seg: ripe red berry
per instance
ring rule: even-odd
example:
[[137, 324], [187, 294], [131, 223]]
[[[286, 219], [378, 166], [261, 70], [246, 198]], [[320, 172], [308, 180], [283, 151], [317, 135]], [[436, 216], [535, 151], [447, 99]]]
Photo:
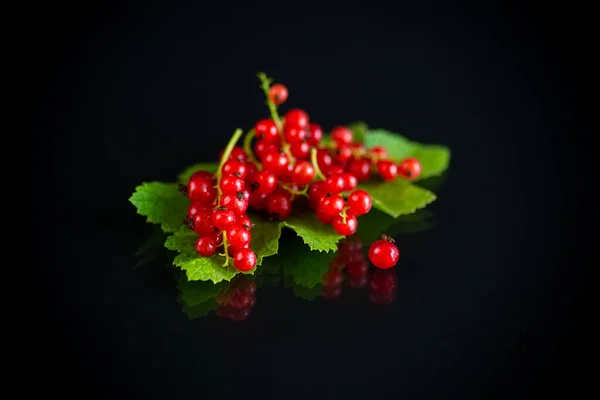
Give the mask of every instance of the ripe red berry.
[[348, 127], [344, 126], [337, 126], [332, 129], [331, 134], [331, 139], [339, 145], [348, 145], [352, 143], [353, 139], [353, 133]]
[[274, 143], [266, 141], [265, 139], [261, 139], [256, 142], [254, 146], [254, 152], [256, 156], [259, 160], [262, 160], [265, 156], [267, 154], [271, 152], [279, 150], [278, 149], [278, 143]]
[[258, 121], [255, 125], [255, 135], [257, 139], [262, 140], [266, 143], [278, 143], [280, 140], [280, 138], [277, 127], [275, 123], [272, 119], [265, 119]]
[[334, 174], [326, 178], [323, 185], [323, 190], [328, 193], [337, 194], [343, 191], [345, 187], [345, 181], [342, 175], [338, 174]]
[[247, 248], [243, 248], [238, 250], [233, 257], [234, 264], [235, 268], [243, 272], [249, 271], [255, 268], [257, 260], [256, 255], [251, 249]]
[[217, 195], [217, 191], [214, 187], [214, 180], [201, 177], [194, 177], [189, 180], [187, 187], [187, 193], [188, 197], [191, 202], [197, 202], [205, 204], [211, 203], [215, 200]]
[[267, 170], [259, 171], [255, 176], [255, 182], [251, 185], [251, 189], [255, 192], [262, 194], [268, 195], [272, 193], [277, 187], [277, 178], [274, 173]]
[[252, 193], [251, 193], [249, 201], [249, 207], [250, 207], [258, 211], [263, 210], [266, 208], [266, 200], [268, 196], [267, 194], [261, 193], [257, 191], [256, 191]]
[[386, 149], [384, 147], [380, 146], [373, 146], [369, 151], [371, 154], [375, 159], [376, 160], [386, 159], [388, 157], [388, 153]]
[[[329, 225], [333, 220], [334, 216], [327, 214], [325, 214], [322, 208], [317, 207], [315, 213], [316, 217], [321, 223]], [[323, 194], [321, 198], [324, 198], [326, 195]]]
[[326, 170], [331, 166], [333, 161], [328, 151], [324, 149], [318, 149], [317, 152], [317, 157], [316, 155], [318, 165], [321, 170]]
[[195, 243], [195, 247], [198, 254], [204, 257], [208, 257], [213, 255], [216, 251], [217, 247], [213, 237], [209, 235], [205, 235], [198, 238]]
[[220, 205], [225, 207], [233, 211], [236, 216], [244, 215], [248, 207], [248, 202], [242, 192], [238, 192], [234, 194], [232, 193], [225, 194], [221, 196], [220, 201]]
[[245, 188], [245, 184], [244, 180], [239, 177], [235, 175], [227, 175], [222, 177], [219, 185], [222, 193], [225, 194], [233, 193], [234, 194], [238, 192], [243, 192]]
[[306, 133], [305, 129], [296, 127], [296, 126], [286, 124], [284, 128], [284, 135], [286, 142], [291, 144], [300, 142], [304, 141], [306, 137]]
[[308, 142], [304, 141], [302, 142], [297, 142], [290, 145], [290, 151], [293, 156], [298, 160], [306, 160], [310, 158], [310, 152], [311, 148]]
[[199, 211], [194, 215], [193, 220], [193, 229], [197, 234], [202, 235], [206, 235], [214, 233], [216, 229], [212, 219], [212, 210], [210, 211]]
[[342, 163], [346, 162], [352, 158], [352, 151], [349, 145], [344, 144], [340, 144], [335, 150], [334, 154], [334, 158], [336, 162]]
[[190, 179], [197, 178], [208, 180], [209, 180], [213, 179], [214, 175], [209, 172], [204, 170], [197, 170], [199, 171], [195, 171], [190, 177]]
[[214, 242], [217, 247], [221, 246], [223, 241], [223, 237], [221, 232], [215, 232], [209, 235], [210, 236], [211, 236]]
[[351, 174], [357, 178], [357, 180], [361, 182], [366, 181], [370, 178], [371, 174], [371, 164], [369, 160], [365, 159], [354, 159], [349, 162], [346, 168], [347, 172]]
[[248, 161], [247, 157], [248, 157], [246, 153], [242, 147], [237, 146], [232, 149], [232, 150], [229, 157], [229, 160], [237, 160], [244, 163]]
[[421, 172], [421, 165], [419, 161], [415, 158], [411, 158], [404, 159], [398, 166], [398, 174], [404, 178], [408, 180], [413, 180], [420, 176]]
[[326, 192], [323, 191], [323, 181], [317, 181], [310, 185], [308, 192], [309, 206], [314, 210], [318, 209], [321, 199], [326, 196]]
[[386, 160], [381, 160], [376, 163], [378, 173], [384, 181], [392, 181], [396, 179], [397, 175], [397, 166], [392, 161]]
[[387, 269], [393, 267], [397, 262], [399, 258], [399, 251], [396, 245], [390, 241], [381, 239], [383, 240], [378, 240], [372, 243], [369, 249], [368, 255], [371, 262], [377, 267], [383, 269]]
[[289, 164], [289, 160], [287, 155], [281, 151], [271, 151], [264, 156], [262, 161], [263, 165], [266, 170], [270, 171], [276, 175], [280, 175], [286, 172]]
[[235, 215], [233, 211], [224, 207], [219, 207], [213, 210], [212, 217], [212, 221], [215, 227], [220, 230], [224, 230], [228, 228], [233, 225], [236, 221]]
[[266, 201], [266, 205], [267, 211], [278, 219], [283, 219], [287, 217], [291, 212], [292, 208], [292, 204], [288, 196], [280, 191], [276, 191], [268, 196]]
[[354, 190], [358, 184], [358, 182], [357, 178], [353, 175], [349, 173], [342, 173], [341, 175], [344, 181], [344, 186], [343, 191], [347, 191]]
[[249, 244], [251, 240], [251, 235], [250, 231], [246, 229], [242, 226], [237, 224], [231, 226], [226, 230], [227, 236], [227, 240], [231, 246], [238, 248], [242, 248]]
[[328, 177], [332, 175], [340, 175], [344, 173], [345, 172], [343, 167], [340, 165], [336, 164], [332, 164], [327, 170], [323, 171], [322, 172]]
[[236, 223], [245, 228], [246, 230], [251, 231], [253, 227], [253, 225], [249, 217], [245, 214], [244, 215], [238, 216], [236, 219]]
[[235, 175], [245, 180], [247, 172], [246, 167], [246, 163], [237, 160], [231, 159], [224, 163], [221, 171], [223, 176], [230, 175]]
[[362, 156], [366, 154], [367, 152], [365, 146], [361, 143], [351, 143], [350, 146], [354, 155]]
[[246, 170], [246, 174], [245, 181], [248, 185], [254, 181], [255, 176], [259, 171], [256, 165], [252, 162], [246, 162], [245, 164]]
[[350, 208], [349, 209], [354, 215], [359, 216], [363, 215], [369, 212], [372, 206], [372, 199], [370, 195], [366, 191], [362, 190], [356, 190], [350, 194], [347, 200], [347, 204]]
[[293, 126], [299, 128], [304, 128], [308, 127], [309, 122], [309, 118], [308, 114], [304, 111], [300, 109], [292, 109], [287, 112], [284, 117], [286, 126]]
[[310, 183], [314, 178], [316, 174], [315, 168], [313, 166], [311, 162], [307, 161], [299, 161], [294, 167], [293, 171], [292, 178], [295, 183], [300, 186], [304, 186]]
[[288, 96], [288, 90], [286, 86], [282, 84], [273, 84], [269, 90], [268, 97], [274, 104], [279, 105], [283, 104], [287, 100]]
[[315, 123], [310, 123], [309, 125], [309, 129], [308, 133], [307, 140], [310, 145], [315, 146], [322, 140], [323, 136], [323, 131], [321, 126]]
[[329, 216], [336, 216], [341, 212], [345, 205], [344, 200], [340, 195], [334, 194], [330, 196], [325, 196], [320, 202], [319, 207], [324, 215]]
[[356, 231], [358, 226], [358, 222], [357, 217], [349, 213], [348, 213], [346, 217], [346, 222], [343, 221], [343, 216], [339, 215], [334, 216], [331, 223], [335, 231], [339, 234], [345, 236], [353, 235]]
[[209, 211], [213, 208], [210, 205], [199, 202], [196, 202], [191, 204], [188, 208], [187, 216], [190, 218], [194, 218], [193, 217], [197, 212], [202, 211]]

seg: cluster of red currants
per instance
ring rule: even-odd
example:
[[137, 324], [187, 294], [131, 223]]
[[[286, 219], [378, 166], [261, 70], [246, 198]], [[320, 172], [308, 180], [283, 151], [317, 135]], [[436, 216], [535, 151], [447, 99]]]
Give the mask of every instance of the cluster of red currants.
[[219, 306], [215, 311], [216, 315], [221, 318], [228, 319], [238, 322], [246, 319], [249, 315], [256, 302], [256, 285], [255, 281], [245, 276], [241, 276], [224, 292], [215, 297], [215, 301], [219, 302]]

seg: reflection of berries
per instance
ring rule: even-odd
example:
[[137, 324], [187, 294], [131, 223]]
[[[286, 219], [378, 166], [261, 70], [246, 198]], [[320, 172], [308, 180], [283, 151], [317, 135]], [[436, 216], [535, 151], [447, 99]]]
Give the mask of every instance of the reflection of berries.
[[336, 298], [340, 295], [342, 290], [341, 286], [337, 286], [331, 287], [323, 286], [321, 293], [322, 297], [327, 300], [335, 299]]
[[256, 285], [255, 281], [245, 276], [238, 276], [227, 290], [214, 299], [221, 305], [215, 312], [217, 316], [234, 321], [244, 321], [249, 315], [256, 302], [256, 298], [255, 293], [256, 289]]
[[339, 286], [343, 281], [343, 276], [341, 272], [335, 270], [331, 270], [329, 271], [323, 275], [322, 284], [323, 286], [328, 287], [332, 287]]
[[383, 235], [383, 239], [375, 241], [369, 248], [369, 259], [377, 268], [386, 269], [393, 267], [397, 262], [399, 258], [399, 251], [396, 245], [393, 243], [393, 239]]
[[397, 289], [397, 278], [394, 270], [385, 270], [375, 269], [369, 282], [369, 298], [374, 304], [381, 305], [387, 305], [395, 300]]

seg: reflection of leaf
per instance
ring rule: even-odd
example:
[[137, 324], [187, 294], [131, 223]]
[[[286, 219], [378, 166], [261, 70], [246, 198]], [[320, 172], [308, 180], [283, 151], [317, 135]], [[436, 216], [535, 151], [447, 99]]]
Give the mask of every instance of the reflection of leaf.
[[230, 286], [230, 282], [224, 281], [215, 284], [215, 283], [208, 281], [190, 281], [184, 278], [178, 283], [178, 288], [181, 294], [181, 300], [191, 307], [198, 305], [212, 299], [220, 293], [226, 290]]
[[203, 170], [211, 173], [215, 173], [218, 168], [218, 163], [199, 163], [188, 167], [178, 175], [178, 182], [183, 184], [187, 184], [192, 174], [197, 171]]
[[139, 185], [129, 200], [137, 209], [137, 213], [146, 217], [149, 223], [159, 224], [164, 232], [175, 232], [182, 226], [183, 220], [186, 215], [189, 204], [188, 198], [179, 192], [178, 185], [173, 183], [152, 182]]
[[321, 282], [323, 274], [328, 270], [331, 259], [335, 256], [335, 252], [328, 252], [330, 253], [311, 251], [307, 251], [306, 246], [297, 239], [287, 242], [281, 252], [283, 268], [287, 275], [291, 275], [295, 284], [310, 288]]
[[293, 290], [296, 297], [306, 300], [311, 301], [315, 299], [321, 295], [322, 289], [321, 284], [317, 284], [311, 288], [303, 287], [305, 286], [295, 285]]
[[421, 208], [425, 207], [436, 199], [436, 195], [426, 189], [421, 188], [401, 179], [397, 179], [391, 182], [385, 182], [371, 181], [360, 183], [357, 188], [367, 191], [371, 196], [374, 207], [388, 214], [393, 217], [398, 217], [405, 214], [410, 214]]
[[205, 316], [211, 311], [215, 310], [220, 306], [214, 299], [209, 299], [208, 301], [198, 304], [194, 306], [189, 306], [186, 304], [183, 305], [183, 312], [187, 315], [190, 320]]
[[167, 236], [160, 228], [156, 227], [150, 237], [134, 252], [133, 257], [136, 261], [133, 268], [138, 268], [149, 264], [159, 258], [164, 250], [163, 244]]

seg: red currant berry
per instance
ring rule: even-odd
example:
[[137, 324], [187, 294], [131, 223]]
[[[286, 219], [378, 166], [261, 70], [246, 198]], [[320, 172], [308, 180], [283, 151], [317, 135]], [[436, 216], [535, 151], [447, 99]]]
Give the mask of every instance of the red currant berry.
[[232, 149], [232, 150], [229, 157], [229, 160], [236, 160], [244, 163], [248, 161], [247, 157], [248, 157], [246, 153], [242, 147], [237, 146]]
[[310, 151], [311, 149], [309, 144], [305, 141], [301, 142], [297, 142], [290, 145], [290, 151], [293, 156], [298, 160], [306, 160], [310, 158]]
[[335, 161], [340, 163], [344, 163], [351, 159], [352, 157], [352, 151], [349, 145], [342, 145], [340, 144], [335, 150], [334, 155], [334, 159]]
[[304, 129], [296, 127], [292, 125], [285, 125], [284, 131], [284, 135], [286, 142], [292, 144], [304, 141], [306, 137], [306, 132]]
[[328, 177], [332, 175], [340, 175], [344, 173], [345, 172], [343, 167], [341, 165], [333, 164], [326, 170], [322, 172]]
[[266, 143], [278, 143], [280, 140], [280, 138], [277, 127], [274, 121], [270, 119], [265, 119], [258, 121], [255, 125], [255, 135], [257, 139], [262, 140]]
[[260, 160], [262, 160], [265, 156], [267, 154], [271, 152], [279, 150], [278, 149], [278, 144], [276, 143], [268, 142], [264, 139], [261, 139], [256, 142], [254, 146], [254, 150], [256, 157]]
[[347, 191], [354, 190], [358, 184], [358, 182], [357, 178], [353, 175], [349, 173], [342, 173], [341, 175], [344, 181], [344, 186], [343, 191]]
[[266, 199], [268, 196], [267, 194], [256, 192], [251, 193], [249, 201], [249, 207], [250, 207], [258, 211], [263, 210], [266, 208]]
[[365, 146], [361, 143], [351, 143], [350, 146], [354, 155], [362, 156], [366, 154], [367, 152]]
[[242, 192], [238, 192], [234, 194], [230, 193], [222, 195], [220, 201], [220, 205], [225, 207], [233, 211], [236, 216], [244, 215], [248, 207], [248, 202]]
[[326, 192], [334, 194], [337, 194], [343, 191], [345, 187], [345, 181], [342, 175], [338, 174], [334, 174], [326, 178], [324, 182], [323, 189]]
[[265, 155], [262, 161], [263, 165], [266, 170], [270, 171], [276, 175], [280, 175], [286, 172], [289, 164], [289, 160], [287, 155], [281, 151], [271, 151]]
[[204, 257], [208, 257], [213, 255], [216, 251], [217, 247], [213, 237], [209, 235], [205, 235], [207, 236], [202, 236], [197, 239], [195, 243], [195, 247], [198, 254]]
[[314, 210], [318, 209], [321, 199], [326, 196], [326, 192], [323, 192], [322, 189], [323, 181], [317, 181], [310, 186], [308, 192], [308, 196], [309, 206]]
[[419, 177], [421, 173], [421, 165], [419, 161], [415, 158], [407, 158], [401, 162], [398, 166], [398, 174], [404, 178], [408, 180], [413, 180]]
[[199, 202], [194, 202], [196, 203], [192, 203], [188, 208], [188, 212], [187, 215], [189, 218], [193, 218], [193, 217], [197, 212], [202, 211], [209, 211], [213, 208], [210, 205]]
[[188, 197], [191, 202], [197, 202], [205, 204], [209, 204], [215, 200], [217, 195], [217, 191], [214, 187], [214, 183], [213, 179], [207, 179], [200, 177], [194, 177], [189, 180], [187, 188], [187, 193]]
[[199, 170], [195, 172], [190, 176], [190, 180], [196, 178], [198, 178], [207, 180], [211, 180], [215, 177], [210, 172], [203, 170]]
[[212, 219], [212, 210], [210, 211], [199, 211], [194, 215], [193, 220], [193, 229], [197, 234], [202, 235], [206, 235], [214, 233], [216, 229]]
[[244, 215], [238, 216], [236, 219], [236, 223], [245, 228], [246, 230], [251, 231], [253, 227], [253, 225], [249, 217], [245, 214]]
[[309, 129], [307, 139], [309, 144], [313, 146], [315, 146], [319, 144], [323, 137], [323, 131], [321, 126], [315, 123], [311, 123], [310, 125], [309, 123]]
[[268, 94], [269, 99], [276, 105], [281, 105], [287, 100], [288, 96], [288, 90], [286, 86], [282, 84], [273, 84], [270, 88]]
[[385, 159], [388, 157], [388, 153], [386, 149], [384, 147], [380, 146], [373, 146], [369, 151], [373, 157], [377, 160]]
[[236, 218], [234, 212], [230, 210], [225, 207], [219, 207], [213, 210], [212, 217], [212, 221], [215, 227], [220, 230], [224, 230], [230, 227], [236, 222]]
[[252, 296], [241, 292], [236, 291], [227, 302], [227, 305], [233, 308], [238, 309], [244, 308], [248, 306], [250, 304]]
[[245, 184], [244, 180], [239, 177], [235, 175], [227, 175], [222, 177], [219, 185], [222, 193], [227, 194], [231, 193], [234, 194], [238, 192], [243, 192], [245, 188]]
[[392, 181], [396, 179], [397, 175], [397, 166], [392, 161], [386, 160], [381, 160], [376, 163], [378, 173], [384, 181]]
[[288, 184], [293, 182], [292, 176], [293, 172], [293, 166], [290, 162], [281, 174], [278, 175], [279, 180], [284, 183], [288, 183]]
[[332, 217], [337, 215], [341, 212], [344, 207], [344, 200], [340, 195], [334, 194], [330, 196], [325, 196], [320, 202], [319, 207], [324, 215], [328, 216], [332, 216]]
[[255, 176], [259, 171], [256, 165], [252, 162], [248, 162], [246, 163], [245, 164], [246, 169], [246, 173], [245, 182], [248, 184], [254, 182]]
[[309, 118], [308, 114], [304, 111], [300, 109], [293, 109], [288, 111], [285, 115], [285, 126], [293, 126], [299, 128], [306, 128], [309, 123]]
[[347, 203], [350, 208], [349, 209], [354, 215], [359, 216], [363, 215], [369, 212], [372, 206], [372, 200], [370, 195], [366, 191], [360, 190], [356, 190], [350, 194], [347, 200]]
[[351, 174], [357, 178], [357, 180], [361, 182], [366, 181], [370, 178], [371, 174], [371, 165], [368, 159], [355, 159], [350, 161], [346, 168], [347, 172]]
[[251, 235], [250, 231], [246, 229], [242, 226], [237, 224], [229, 227], [226, 232], [227, 234], [227, 239], [230, 245], [237, 248], [242, 248], [250, 243], [251, 239]]
[[349, 213], [346, 217], [346, 222], [343, 221], [343, 217], [340, 215], [334, 216], [331, 223], [335, 231], [339, 234], [345, 236], [353, 235], [356, 231], [358, 226], [358, 221], [356, 217]]
[[339, 145], [348, 145], [352, 143], [353, 139], [353, 133], [348, 127], [344, 126], [337, 126], [332, 129], [331, 134], [331, 139]]
[[267, 197], [266, 206], [268, 212], [280, 220], [286, 218], [291, 212], [292, 208], [292, 204], [288, 196], [280, 191], [276, 191]]
[[236, 252], [233, 258], [235, 268], [243, 272], [249, 271], [256, 267], [257, 260], [256, 255], [251, 249], [247, 248], [242, 248]]
[[300, 186], [304, 186], [310, 183], [314, 178], [316, 174], [315, 168], [313, 166], [311, 162], [307, 161], [300, 161], [294, 166], [292, 178], [295, 183]]
[[[333, 221], [334, 216], [329, 215], [324, 213], [323, 209], [317, 207], [316, 210], [315, 214], [317, 219], [322, 223], [328, 225]], [[322, 198], [327, 197], [323, 193]]]
[[395, 244], [387, 240], [378, 240], [371, 244], [368, 252], [369, 260], [377, 267], [383, 269], [387, 269], [393, 267], [398, 262], [399, 256], [399, 250]]
[[264, 170], [257, 173], [255, 177], [255, 182], [251, 186], [254, 192], [268, 195], [272, 193], [277, 187], [277, 177], [271, 171]]
[[326, 170], [331, 166], [333, 161], [328, 151], [324, 149], [318, 149], [317, 152], [317, 161], [318, 165], [321, 170]]
[[210, 234], [216, 246], [219, 247], [222, 245], [223, 241], [223, 237], [221, 232], [217, 232]]
[[224, 163], [221, 171], [223, 176], [230, 175], [235, 175], [242, 179], [245, 179], [247, 174], [246, 167], [246, 163], [237, 160], [231, 159]]

